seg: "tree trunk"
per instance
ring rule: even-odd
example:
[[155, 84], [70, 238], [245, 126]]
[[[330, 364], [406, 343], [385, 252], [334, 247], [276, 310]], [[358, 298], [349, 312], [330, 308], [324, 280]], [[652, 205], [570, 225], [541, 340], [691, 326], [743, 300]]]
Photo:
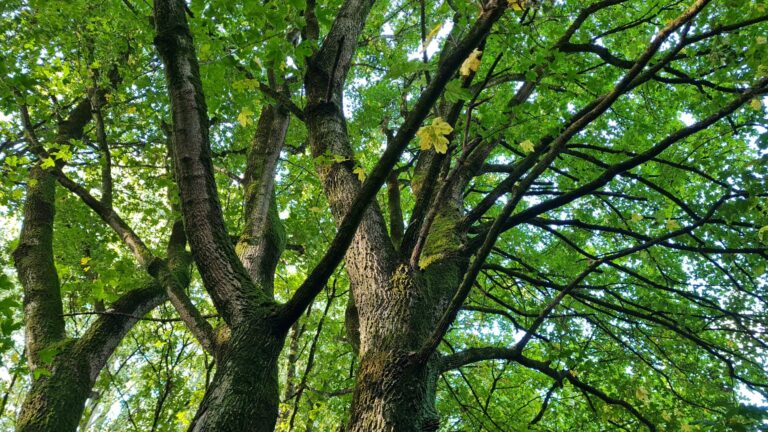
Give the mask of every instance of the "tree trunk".
[[130, 292], [116, 302], [110, 311], [119, 312], [113, 315], [102, 315], [80, 339], [63, 339], [59, 342], [46, 346], [47, 349], [56, 352], [55, 357], [49, 364], [43, 362], [37, 365], [38, 368], [45, 368], [48, 372], [35, 379], [26, 397], [17, 421], [17, 432], [25, 432], [76, 431], [86, 402], [91, 395], [92, 388], [100, 372], [109, 358], [125, 335], [137, 321], [136, 316], [143, 316], [166, 299], [164, 291], [157, 283], [151, 282], [144, 287]]
[[403, 353], [369, 352], [361, 360], [352, 407], [350, 424], [347, 430], [351, 432], [399, 432], [436, 431], [439, 426], [439, 417], [435, 407], [436, 371], [432, 364], [420, 365], [409, 365], [408, 356]]
[[286, 337], [286, 332], [272, 324], [262, 316], [240, 325], [233, 329], [229, 340], [225, 342], [218, 359], [216, 372], [193, 421], [189, 428], [189, 432], [237, 431], [270, 432], [274, 430], [278, 412], [279, 402], [278, 359]]
[[352, 432], [373, 431], [379, 432], [410, 431], [436, 431], [439, 426], [439, 417], [435, 407], [435, 392], [438, 373], [434, 358], [423, 364], [415, 364], [411, 361], [413, 352], [419, 349], [430, 335], [457, 283], [460, 266], [460, 260], [434, 264], [423, 272], [413, 272], [406, 263], [399, 265], [391, 277], [387, 289], [370, 292], [356, 291], [355, 303], [359, 311], [360, 346], [359, 350], [360, 362], [348, 430]]

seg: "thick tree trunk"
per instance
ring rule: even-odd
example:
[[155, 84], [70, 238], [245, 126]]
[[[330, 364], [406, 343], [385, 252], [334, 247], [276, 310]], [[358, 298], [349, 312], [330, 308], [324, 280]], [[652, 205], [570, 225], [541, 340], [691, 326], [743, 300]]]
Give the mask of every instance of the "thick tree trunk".
[[416, 273], [406, 264], [400, 264], [391, 276], [387, 289], [365, 292], [358, 290], [355, 294], [355, 303], [359, 311], [360, 344], [359, 349], [360, 362], [348, 430], [353, 432], [436, 431], [439, 426], [439, 417], [435, 407], [435, 390], [438, 373], [435, 360], [415, 365], [411, 360], [413, 352], [418, 350], [430, 335], [457, 283], [459, 271], [459, 262], [449, 262], [435, 264], [424, 272]]
[[404, 432], [435, 431], [439, 428], [439, 417], [435, 407], [435, 392], [437, 372], [432, 364], [422, 365], [409, 365], [408, 356], [403, 353], [368, 352], [361, 360], [361, 365], [358, 373], [355, 393], [352, 407], [350, 423], [347, 430], [351, 432]]
[[269, 432], [274, 430], [278, 412], [279, 402], [278, 359], [286, 337], [286, 331], [271, 325], [270, 321], [261, 316], [240, 325], [233, 329], [228, 341], [225, 342], [217, 362], [217, 370], [194, 419], [189, 428], [190, 432], [236, 431]]
[[207, 112], [193, 40], [186, 21], [185, 3], [178, 0], [156, 0], [155, 5], [156, 44], [164, 63], [173, 117], [173, 147], [175, 175], [179, 188], [185, 227], [194, 258], [206, 289], [226, 324], [220, 329], [216, 344], [216, 373], [189, 429], [194, 432], [211, 431], [247, 431], [272, 432], [277, 419], [279, 403], [278, 360], [290, 325], [277, 324], [276, 304], [272, 294], [275, 268], [284, 246], [285, 238], [273, 198], [274, 173], [289, 121], [288, 113], [278, 107], [266, 107], [261, 116], [257, 133], [249, 155], [245, 178], [246, 225], [235, 250], [230, 242], [221, 211], [211, 162]]

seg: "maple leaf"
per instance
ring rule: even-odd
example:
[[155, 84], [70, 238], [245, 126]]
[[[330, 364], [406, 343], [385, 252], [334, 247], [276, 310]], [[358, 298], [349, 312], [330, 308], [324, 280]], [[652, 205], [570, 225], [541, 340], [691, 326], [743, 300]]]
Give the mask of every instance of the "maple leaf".
[[364, 181], [366, 177], [366, 173], [364, 169], [362, 167], [358, 166], [354, 168], [353, 173], [357, 175], [358, 179], [362, 182]]
[[41, 168], [46, 169], [55, 167], [55, 163], [53, 159], [49, 157], [44, 159], [43, 160], [41, 164]]
[[253, 123], [250, 117], [253, 113], [249, 108], [244, 108], [239, 114], [237, 117], [238, 122], [243, 126], [247, 126], [249, 123]]
[[472, 72], [476, 72], [479, 68], [481, 60], [480, 61], [480, 56], [483, 52], [475, 48], [470, 54], [463, 62], [460, 68], [460, 74], [463, 76], [469, 76]]
[[530, 140], [525, 140], [519, 144], [519, 146], [525, 154], [526, 153], [531, 153], [534, 151], [535, 147], [534, 143]]
[[420, 140], [420, 146], [421, 150], [428, 150], [433, 147], [437, 153], [446, 153], [448, 149], [448, 140], [446, 136], [453, 131], [452, 127], [440, 117], [436, 117], [430, 125], [422, 127], [416, 133]]
[[680, 225], [676, 220], [672, 219], [668, 219], [666, 222], [666, 228], [671, 231], [675, 230], [680, 229]]
[[526, 6], [526, 0], [508, 0], [507, 2], [509, 7], [513, 9], [515, 11], [522, 11]]

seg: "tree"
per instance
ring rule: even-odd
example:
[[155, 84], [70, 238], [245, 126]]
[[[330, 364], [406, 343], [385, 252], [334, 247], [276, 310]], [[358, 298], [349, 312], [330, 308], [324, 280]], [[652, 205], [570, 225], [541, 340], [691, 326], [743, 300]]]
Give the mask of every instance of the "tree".
[[[21, 294], [25, 347], [12, 376], [32, 374], [15, 400], [21, 415], [8, 423], [23, 431], [104, 428], [258, 431], [338, 428], [350, 431], [505, 430], [759, 430], [764, 422], [765, 374], [766, 225], [764, 96], [768, 91], [767, 6], [758, 1], [635, 2], [630, 0], [441, 2], [303, 1], [254, 3], [114, 0], [101, 3], [17, 0], [3, 7], [3, 170], [5, 214], [24, 223], [12, 249], [19, 285], [3, 300], [5, 347], [12, 350]], [[143, 384], [139, 389], [121, 388], [123, 368]], [[148, 339], [153, 324], [165, 329], [156, 345]], [[148, 395], [156, 401], [149, 417], [130, 407], [146, 407]], [[107, 365], [111, 355], [119, 365], [117, 378]]]

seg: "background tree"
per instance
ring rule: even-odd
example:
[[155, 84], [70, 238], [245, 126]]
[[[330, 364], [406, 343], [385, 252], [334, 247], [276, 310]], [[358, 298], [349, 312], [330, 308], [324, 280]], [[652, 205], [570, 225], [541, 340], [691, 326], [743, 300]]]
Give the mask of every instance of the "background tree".
[[[633, 1], [380, 2], [375, 1], [255, 3], [156, 1], [154, 5], [129, 1], [15, 2], [3, 7], [3, 165], [5, 231], [21, 241], [6, 244], [6, 258], [13, 251], [20, 287], [7, 283], [2, 327], [9, 386], [2, 405], [8, 425], [23, 430], [125, 429], [144, 430], [457, 430], [472, 427], [483, 430], [760, 430], [764, 416], [765, 370], [766, 209], [765, 182], [766, 5], [758, 1], [637, 2]], [[15, 347], [20, 318], [25, 327], [26, 351]], [[125, 304], [145, 290], [153, 299], [136, 307]], [[197, 272], [187, 278], [187, 240]], [[98, 353], [95, 364], [76, 356]]]

